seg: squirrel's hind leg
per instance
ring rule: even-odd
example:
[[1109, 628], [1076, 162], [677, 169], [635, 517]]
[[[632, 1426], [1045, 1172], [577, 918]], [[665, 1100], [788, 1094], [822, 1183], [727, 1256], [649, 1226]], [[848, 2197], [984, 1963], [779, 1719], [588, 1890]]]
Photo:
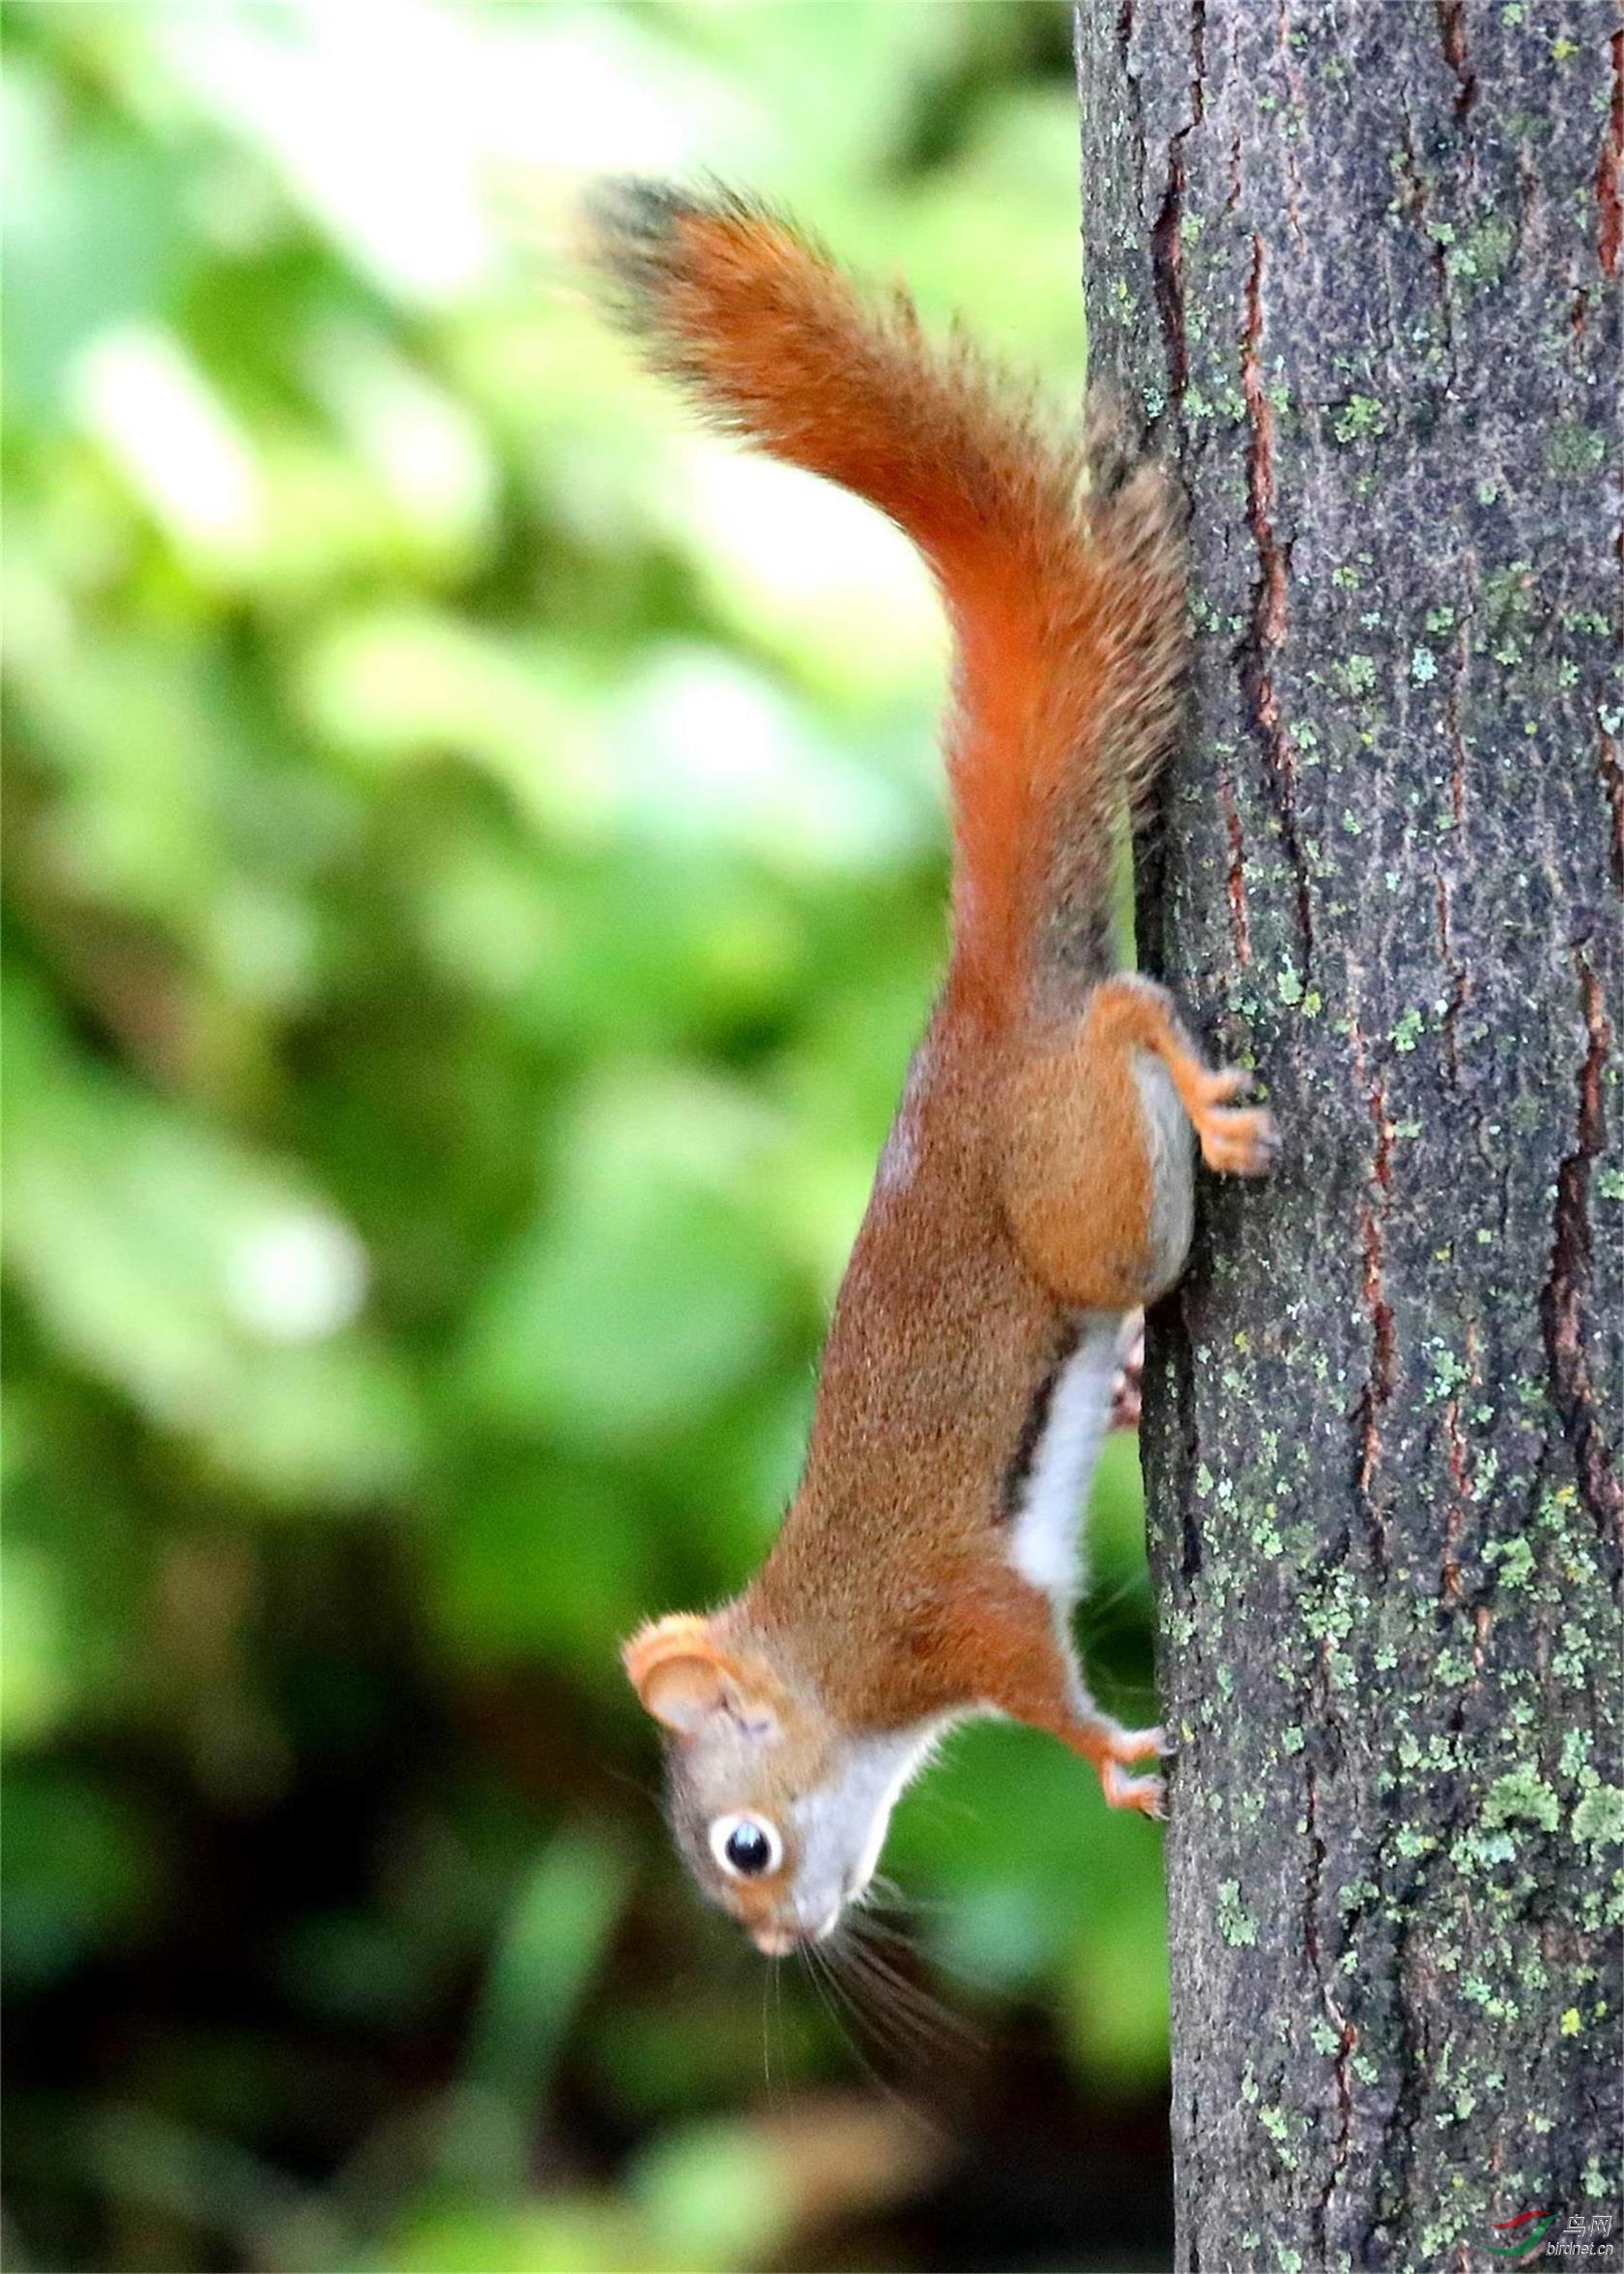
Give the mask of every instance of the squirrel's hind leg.
[[1210, 1167], [1229, 1173], [1262, 1175], [1272, 1165], [1279, 1146], [1267, 1109], [1232, 1103], [1251, 1078], [1240, 1069], [1208, 1067], [1162, 987], [1136, 975], [1117, 975], [1096, 983], [1077, 1025], [1034, 1043], [1020, 1061], [1007, 1089], [1004, 1184], [1008, 1219], [1026, 1260], [1060, 1304], [1076, 1308], [1128, 1311], [1170, 1288], [1182, 1268], [1192, 1228], [1191, 1127]]
[[1179, 1102], [1196, 1132], [1205, 1164], [1221, 1173], [1257, 1176], [1267, 1174], [1278, 1154], [1280, 1139], [1271, 1114], [1263, 1107], [1238, 1107], [1232, 1102], [1251, 1086], [1253, 1077], [1243, 1067], [1208, 1067], [1162, 986], [1136, 974], [1122, 974], [1101, 983], [1095, 990], [1088, 1013], [1103, 1039], [1148, 1051], [1164, 1064]]

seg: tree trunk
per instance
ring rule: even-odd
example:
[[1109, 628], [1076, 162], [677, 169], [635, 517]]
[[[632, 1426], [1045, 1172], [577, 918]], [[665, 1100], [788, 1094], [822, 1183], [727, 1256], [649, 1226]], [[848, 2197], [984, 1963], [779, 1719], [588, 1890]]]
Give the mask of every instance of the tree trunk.
[[1091, 358], [1141, 397], [1184, 469], [1192, 504], [1199, 727], [1174, 769], [1140, 871], [1141, 950], [1221, 1056], [1254, 1062], [1284, 1125], [1285, 1162], [1266, 1187], [1206, 1181], [1190, 1276], [1152, 1323], [1144, 1426], [1165, 1711], [1178, 1742], [1169, 1843], [1179, 2266], [1207, 2269], [1464, 2266], [1519, 2213], [1617, 2214], [1620, 1791], [1617, 1198], [1619, 874], [1624, 791], [1614, 664], [1619, 85], [1624, 45], [1594, 0], [1287, 7], [1231, 0], [1083, 0], [1078, 25]]

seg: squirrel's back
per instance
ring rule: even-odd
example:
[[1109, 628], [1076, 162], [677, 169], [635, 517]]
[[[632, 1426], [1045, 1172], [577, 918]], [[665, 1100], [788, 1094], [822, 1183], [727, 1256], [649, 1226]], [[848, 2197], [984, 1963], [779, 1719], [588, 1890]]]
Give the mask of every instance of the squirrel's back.
[[947, 745], [956, 856], [950, 1003], [992, 1024], [1030, 1002], [1046, 972], [1105, 955], [1114, 835], [1120, 817], [1133, 817], [1176, 728], [1185, 645], [1183, 551], [1173, 484], [1161, 467], [1137, 457], [1112, 406], [1095, 396], [1078, 441], [1058, 441], [961, 340], [930, 346], [905, 295], [871, 303], [814, 243], [766, 208], [723, 190], [699, 195], [662, 185], [624, 180], [604, 186], [591, 205], [592, 257], [614, 282], [623, 314], [658, 364], [684, 382], [710, 415], [774, 455], [834, 481], [884, 510], [917, 544], [942, 588], [957, 644]]

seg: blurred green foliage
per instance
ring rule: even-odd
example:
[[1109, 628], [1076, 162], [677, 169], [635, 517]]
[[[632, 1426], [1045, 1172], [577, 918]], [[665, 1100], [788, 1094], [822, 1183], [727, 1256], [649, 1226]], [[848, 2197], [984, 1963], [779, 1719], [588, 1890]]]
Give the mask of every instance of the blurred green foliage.
[[[902, 541], [848, 501], [696, 436], [579, 301], [561, 252], [562, 215], [587, 171], [713, 168], [787, 198], [871, 273], [907, 272], [932, 321], [959, 308], [1066, 400], [1080, 381], [1074, 118], [1061, 9], [1016, 4], [237, 5], [83, 0], [6, 11], [7, 1521], [4, 1543], [8, 2168], [17, 2264], [715, 2268], [798, 2261], [930, 2186], [956, 2142], [923, 2150], [798, 1977], [776, 1983], [689, 1894], [648, 1797], [655, 1748], [618, 1675], [615, 1640], [646, 1613], [720, 1595], [757, 1558], [796, 1475], [819, 1335], [942, 949], [943, 831], [933, 728], [942, 634]], [[1109, 1816], [1077, 1763], [1019, 1731], [971, 1731], [899, 1818], [890, 1868], [919, 1904], [917, 1969], [983, 2036], [950, 2061], [900, 2033], [868, 2056], [915, 2100], [956, 2065], [973, 2095], [1040, 2062], [1046, 2102], [1077, 2113], [1155, 2095], [1166, 2055], [1158, 1855], [1144, 1822]], [[1114, 1702], [1143, 1713], [1148, 1656], [1134, 1452], [1116, 1440], [1099, 1493], [1091, 1656]], [[931, 2247], [888, 2227], [886, 2257]]]

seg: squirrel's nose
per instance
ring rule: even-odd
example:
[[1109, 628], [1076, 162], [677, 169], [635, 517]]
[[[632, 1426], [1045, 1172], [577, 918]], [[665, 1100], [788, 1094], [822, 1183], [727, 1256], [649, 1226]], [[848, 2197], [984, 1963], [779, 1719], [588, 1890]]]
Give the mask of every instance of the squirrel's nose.
[[775, 1957], [788, 1955], [796, 1950], [823, 1941], [832, 1933], [841, 1916], [838, 1903], [819, 1923], [810, 1926], [799, 1923], [790, 1925], [772, 1924], [751, 1930], [752, 1939], [762, 1954]]

